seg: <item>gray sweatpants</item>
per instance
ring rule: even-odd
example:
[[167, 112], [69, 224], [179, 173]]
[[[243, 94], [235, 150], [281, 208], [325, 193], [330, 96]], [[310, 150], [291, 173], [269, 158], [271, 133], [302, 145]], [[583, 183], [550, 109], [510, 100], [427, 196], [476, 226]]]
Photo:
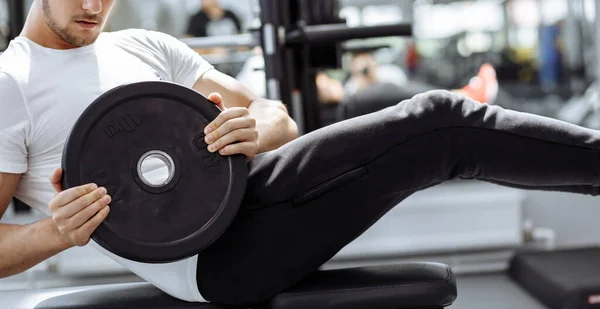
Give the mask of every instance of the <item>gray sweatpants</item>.
[[473, 101], [446, 91], [430, 91], [383, 110], [331, 125], [306, 135], [274, 151], [259, 155], [249, 165], [248, 186], [242, 210], [232, 225], [216, 243], [199, 255], [197, 276], [200, 291], [209, 301], [233, 304], [248, 304], [262, 301], [289, 287], [320, 267], [345, 246], [359, 236], [392, 208], [415, 192], [455, 178], [475, 179], [517, 188], [570, 192], [598, 196], [600, 180], [600, 132], [536, 115], [517, 112]]

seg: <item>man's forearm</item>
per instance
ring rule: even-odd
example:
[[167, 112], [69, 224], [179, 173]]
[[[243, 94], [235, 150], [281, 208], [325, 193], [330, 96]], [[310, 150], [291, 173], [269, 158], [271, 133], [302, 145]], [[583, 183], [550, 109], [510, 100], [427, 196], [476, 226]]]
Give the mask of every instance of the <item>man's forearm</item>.
[[263, 99], [258, 99], [250, 104], [249, 109], [250, 115], [255, 118], [257, 122], [256, 126], [259, 133], [259, 140], [260, 148], [259, 153], [270, 151], [276, 149], [298, 137], [298, 129], [296, 124], [290, 117], [284, 105], [279, 102]]
[[50, 218], [49, 218], [27, 225], [22, 226], [16, 225], [0, 224], [0, 278], [12, 276], [23, 272], [49, 258], [71, 247], [64, 239]]

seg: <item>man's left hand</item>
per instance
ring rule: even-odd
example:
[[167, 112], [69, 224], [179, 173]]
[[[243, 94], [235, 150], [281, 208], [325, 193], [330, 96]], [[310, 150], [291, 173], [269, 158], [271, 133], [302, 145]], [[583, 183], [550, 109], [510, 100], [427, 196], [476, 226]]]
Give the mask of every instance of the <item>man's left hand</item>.
[[250, 114], [248, 108], [241, 107], [225, 108], [221, 95], [217, 93], [213, 93], [208, 96], [208, 99], [219, 107], [222, 111], [217, 118], [213, 121], [205, 128], [204, 133], [206, 134], [205, 141], [208, 145], [208, 150], [212, 153], [218, 152], [224, 156], [239, 154], [244, 154], [248, 160], [252, 160], [256, 156], [259, 151], [259, 146], [258, 131], [256, 127], [256, 120]]

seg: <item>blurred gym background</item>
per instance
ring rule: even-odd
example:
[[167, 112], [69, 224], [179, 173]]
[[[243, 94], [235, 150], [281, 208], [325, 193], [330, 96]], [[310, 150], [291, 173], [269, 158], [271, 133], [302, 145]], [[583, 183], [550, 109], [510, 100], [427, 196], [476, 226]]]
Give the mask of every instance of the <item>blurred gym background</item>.
[[[321, 95], [321, 124], [326, 125], [341, 120], [338, 110], [348, 92], [348, 84], [352, 69], [352, 54], [359, 50], [371, 53], [379, 66], [393, 68], [396, 85], [425, 84], [444, 89], [457, 89], [469, 83], [482, 64], [489, 63], [496, 69], [500, 88], [495, 104], [508, 108], [552, 117], [595, 129], [600, 129], [600, 100], [598, 87], [600, 26], [596, 24], [596, 9], [600, 2], [595, 0], [475, 0], [465, 1], [443, 0], [340, 0], [339, 15], [351, 26], [405, 22], [413, 24], [413, 37], [394, 37], [350, 41], [345, 44], [349, 51], [342, 56], [342, 67], [323, 71], [317, 81], [325, 94]], [[596, 246], [600, 244], [600, 202], [592, 197], [550, 192], [527, 192], [474, 181], [453, 181], [415, 194], [393, 210], [362, 236], [339, 253], [324, 268], [383, 263], [401, 260], [431, 260], [451, 264], [458, 274], [473, 279], [463, 281], [456, 308], [469, 298], [467, 289], [481, 289], [481, 282], [503, 292], [502, 297], [520, 297], [527, 305], [519, 308], [537, 308], [537, 302], [517, 290], [502, 273], [516, 251]], [[137, 277], [90, 248], [76, 248], [60, 254], [21, 275], [0, 280], [0, 290], [30, 289], [136, 281]], [[106, 31], [137, 28], [161, 31], [182, 39], [194, 36], [191, 25], [201, 9], [202, 0], [118, 0]], [[197, 50], [218, 69], [243, 81], [260, 95], [265, 93], [264, 66], [258, 48], [212, 48]], [[238, 33], [251, 33], [260, 27], [258, 0], [212, 0], [225, 9], [239, 27]], [[0, 52], [5, 49], [22, 17], [9, 9], [9, 0], [0, 0]], [[16, 200], [1, 221], [12, 223], [26, 223], [39, 219], [39, 215]], [[207, 31], [207, 35], [231, 35], [231, 27], [223, 26]], [[25, 12], [32, 0], [24, 0]], [[472, 292], [470, 300], [474, 301], [478, 293]], [[485, 299], [481, 305], [491, 308]]]

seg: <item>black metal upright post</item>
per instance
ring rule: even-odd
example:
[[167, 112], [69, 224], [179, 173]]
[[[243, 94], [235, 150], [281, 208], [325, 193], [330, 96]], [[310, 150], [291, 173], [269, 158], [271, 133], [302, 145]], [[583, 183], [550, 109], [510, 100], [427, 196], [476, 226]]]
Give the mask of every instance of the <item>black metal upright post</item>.
[[261, 46], [263, 50], [263, 54], [265, 61], [265, 68], [268, 98], [275, 100], [281, 100], [281, 91], [280, 87], [281, 71], [281, 56], [280, 49], [277, 38], [277, 29], [279, 25], [278, 10], [278, 1], [268, 0], [260, 0], [261, 32]]
[[289, 107], [290, 114], [298, 124], [300, 134], [305, 133], [306, 123], [305, 125], [303, 94], [298, 82], [303, 70], [296, 65], [296, 60], [297, 52], [288, 48], [282, 41], [285, 37], [286, 33], [286, 29], [294, 28], [298, 19], [295, 12], [296, 8], [294, 4], [295, 0], [260, 0], [261, 31], [261, 43], [265, 60], [265, 69], [268, 99], [280, 100]]
[[293, 22], [289, 13], [289, 1], [269, 0], [260, 0], [261, 32], [261, 44], [265, 61], [265, 69], [268, 99], [279, 100], [289, 107], [290, 114], [297, 123], [299, 128], [300, 134], [304, 134], [304, 114], [301, 100], [295, 86], [295, 67], [293, 64], [293, 52], [288, 50], [286, 46], [281, 41], [285, 36], [285, 29], [288, 29]]
[[[313, 50], [319, 47], [307, 44], [303, 44], [294, 48], [298, 53], [299, 61], [296, 62], [297, 75], [301, 84], [302, 101], [305, 115], [305, 121], [306, 131], [309, 132], [320, 128], [320, 115], [317, 84], [316, 86], [317, 67], [315, 69], [315, 62]], [[315, 24], [316, 10], [317, 6], [313, 6], [313, 1], [303, 0], [299, 2], [295, 9], [301, 13], [299, 20], [295, 23], [306, 26]], [[322, 53], [321, 57], [326, 56]]]
[[338, 0], [296, 0], [297, 3], [296, 10], [301, 13], [295, 23], [296, 29], [289, 28], [288, 34], [286, 42], [289, 48], [297, 51], [300, 60], [296, 64], [301, 83], [300, 87], [303, 94], [302, 98], [305, 115], [305, 121], [306, 131], [309, 132], [316, 130], [322, 127], [321, 112], [322, 111], [316, 82], [316, 78], [319, 71], [326, 69], [338, 68], [341, 64], [340, 40], [323, 40], [319, 42], [305, 42], [299, 45], [290, 42], [291, 34], [301, 28], [306, 29], [315, 26], [324, 26], [346, 22], [338, 18], [337, 12], [338, 6], [337, 4]]
[[[303, 86], [304, 77], [304, 73], [310, 65], [310, 62], [306, 61], [303, 52], [304, 46], [290, 48], [286, 43], [286, 57], [285, 62], [286, 74], [289, 85], [290, 93], [290, 98], [293, 109], [298, 116], [297, 121], [300, 133], [303, 134], [310, 132], [309, 120], [310, 116], [306, 110], [306, 90]], [[286, 30], [284, 31], [286, 37], [291, 29], [295, 29], [299, 24], [302, 18], [299, 8], [300, 4], [303, 0], [282, 0], [281, 13], [283, 17], [283, 25]]]
[[23, 28], [25, 21], [25, 13], [26, 15], [25, 9], [24, 0], [7, 0], [9, 17], [9, 30], [10, 28], [9, 37], [9, 41], [17, 37], [21, 32]]

